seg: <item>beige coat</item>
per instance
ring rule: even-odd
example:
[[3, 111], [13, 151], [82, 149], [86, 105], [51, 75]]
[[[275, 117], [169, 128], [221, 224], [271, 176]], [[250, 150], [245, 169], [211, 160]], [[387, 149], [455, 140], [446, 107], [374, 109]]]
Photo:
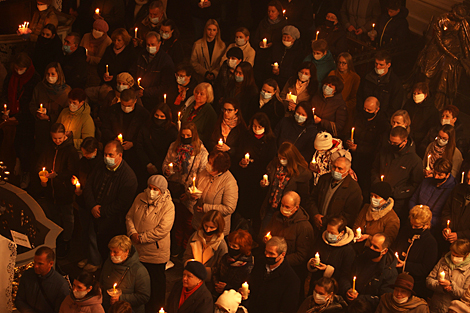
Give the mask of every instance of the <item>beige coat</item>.
[[[243, 53], [243, 61], [249, 62], [253, 67], [256, 53], [254, 49], [253, 49], [250, 44], [248, 40], [247, 43], [241, 47], [236, 45], [237, 44], [233, 43], [228, 46], [226, 50], [227, 52], [230, 48], [235, 47], [237, 47], [241, 49]], [[221, 66], [226, 59], [227, 59], [226, 55], [226, 51], [222, 57], [221, 64], [220, 64]]]
[[210, 60], [209, 55], [207, 43], [203, 38], [196, 41], [193, 46], [192, 51], [190, 62], [193, 67], [198, 74], [204, 76], [206, 72], [212, 72], [216, 77], [220, 69], [221, 59], [225, 52], [225, 42], [220, 45], [215, 44], [212, 56], [212, 60]]
[[129, 237], [138, 232], [140, 239], [140, 244], [134, 244], [139, 256], [141, 262], [157, 264], [168, 262], [170, 258], [170, 232], [173, 225], [175, 214], [175, 210], [169, 190], [165, 190], [161, 196], [156, 201], [153, 206], [147, 204], [148, 198], [146, 192], [142, 192], [136, 197], [132, 206], [126, 216], [126, 221], [127, 233]]
[[196, 212], [195, 207], [196, 201], [192, 201], [192, 206], [194, 214], [193, 216], [192, 223], [193, 228], [197, 230], [200, 227], [202, 218], [205, 213], [211, 210], [217, 210], [224, 216], [225, 224], [224, 234], [228, 235], [230, 231], [231, 214], [235, 211], [238, 199], [238, 187], [237, 182], [231, 172], [227, 170], [225, 173], [214, 177], [205, 170], [203, 170], [198, 176], [196, 180], [196, 187], [203, 192], [202, 193], [201, 197], [203, 201], [203, 212]]
[[93, 120], [91, 116], [91, 109], [89, 105], [85, 102], [82, 107], [75, 112], [71, 112], [68, 107], [64, 108], [57, 119], [57, 123], [62, 123], [67, 131], [71, 131], [73, 134], [74, 147], [75, 147], [77, 151], [80, 151], [81, 144], [86, 137], [95, 137], [95, 126]]
[[92, 35], [91, 33], [86, 33], [83, 37], [81, 41], [80, 46], [82, 46], [88, 50], [87, 55], [90, 59], [90, 60], [89, 64], [94, 65], [96, 66], [101, 60], [101, 59], [104, 54], [106, 49], [112, 42], [111, 38], [105, 34], [102, 36], [106, 36], [107, 38], [103, 40], [102, 44], [101, 45], [98, 50], [92, 55], [90, 51], [90, 46], [89, 42]]

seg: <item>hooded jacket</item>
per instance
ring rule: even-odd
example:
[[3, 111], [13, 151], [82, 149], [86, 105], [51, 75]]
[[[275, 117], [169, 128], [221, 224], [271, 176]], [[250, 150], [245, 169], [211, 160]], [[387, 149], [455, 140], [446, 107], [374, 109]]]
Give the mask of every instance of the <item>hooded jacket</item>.
[[270, 231], [273, 236], [279, 236], [284, 238], [287, 243], [287, 253], [285, 258], [288, 262], [290, 266], [294, 267], [305, 264], [308, 259], [312, 256], [312, 250], [311, 243], [313, 240], [313, 230], [312, 226], [309, 222], [309, 216], [305, 210], [300, 206], [297, 211], [291, 216], [287, 218], [279, 212], [275, 212], [270, 222], [266, 228], [266, 231]]
[[396, 303], [393, 299], [393, 293], [386, 293], [381, 296], [380, 302], [375, 313], [400, 313], [404, 312], [411, 313], [429, 313], [429, 309], [428, 305], [426, 301], [416, 296], [410, 296], [407, 302], [400, 304]]
[[59, 313], [105, 313], [102, 304], [102, 296], [98, 295], [91, 297], [87, 299], [82, 299], [74, 300], [71, 295], [68, 295], [61, 304]]
[[387, 13], [383, 13], [379, 18], [377, 22], [377, 35], [376, 39], [380, 47], [388, 45], [392, 45], [403, 44], [408, 41], [410, 33], [407, 18], [409, 11], [407, 8], [402, 6], [399, 13], [391, 18]]
[[326, 78], [331, 71], [336, 69], [336, 66], [334, 58], [331, 52], [328, 50], [326, 54], [320, 60], [316, 60], [313, 55], [314, 54], [309, 54], [308, 56], [304, 58], [303, 62], [309, 62], [313, 63], [316, 67], [317, 71], [317, 79], [320, 85], [324, 78]]
[[443, 228], [446, 227], [446, 221], [449, 220], [451, 221], [451, 225], [450, 225], [452, 232], [456, 232], [459, 239], [464, 239], [462, 238], [470, 239], [470, 203], [465, 199], [469, 193], [470, 189], [469, 185], [463, 184], [458, 184], [452, 191], [451, 195], [447, 199], [447, 200], [442, 211], [441, 221], [441, 225]]
[[161, 264], [169, 261], [170, 257], [170, 231], [173, 225], [175, 213], [174, 206], [169, 189], [161, 190], [162, 192], [155, 201], [149, 200], [147, 192], [143, 192], [138, 195], [134, 201], [126, 216], [126, 221], [127, 233], [129, 237], [136, 233], [139, 235], [140, 243], [136, 244], [135, 247], [139, 255], [139, 261], [146, 263]]
[[[119, 300], [129, 302], [132, 308], [135, 313], [141, 313], [145, 312], [145, 304], [150, 300], [150, 278], [146, 268], [140, 263], [138, 254], [133, 245], [127, 258], [124, 262], [116, 264], [112, 262], [110, 258], [106, 260], [103, 266], [100, 278], [100, 282], [102, 290], [107, 290], [113, 288], [114, 283], [118, 283], [117, 288], [122, 289], [122, 294], [119, 298]], [[103, 306], [107, 312], [110, 306], [110, 297], [106, 291], [103, 295]]]
[[76, 150], [80, 152], [80, 146], [83, 140], [88, 137], [95, 137], [95, 126], [93, 120], [91, 116], [91, 109], [89, 105], [85, 102], [77, 111], [73, 112], [67, 107], [63, 109], [59, 116], [57, 120], [58, 123], [62, 123], [65, 127], [66, 131], [71, 131], [73, 135], [73, 142]]
[[318, 126], [320, 130], [324, 130], [330, 132], [335, 138], [342, 134], [344, 128], [347, 122], [348, 114], [345, 101], [344, 101], [341, 93], [336, 93], [331, 97], [324, 97], [322, 91], [313, 96], [311, 102], [312, 108], [315, 108], [315, 115], [322, 119]]

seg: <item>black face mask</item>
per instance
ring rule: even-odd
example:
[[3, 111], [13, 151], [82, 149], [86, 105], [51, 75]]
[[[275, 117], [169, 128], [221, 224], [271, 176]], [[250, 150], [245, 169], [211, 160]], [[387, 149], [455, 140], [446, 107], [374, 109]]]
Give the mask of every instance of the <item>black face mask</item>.
[[51, 42], [52, 38], [46, 38], [42, 36], [39, 36], [37, 40], [39, 44], [41, 44], [45, 45]]
[[166, 123], [166, 119], [153, 118], [153, 120], [156, 126], [161, 127]]
[[329, 28], [330, 28], [334, 27], [335, 23], [334, 25], [334, 21], [326, 20], [325, 21], [325, 26]]
[[436, 186], [442, 183], [446, 180], [446, 177], [440, 179], [434, 178], [433, 179], [434, 183]]
[[395, 153], [399, 152], [401, 148], [401, 144], [397, 145], [394, 145], [389, 143], [389, 148], [390, 152]]
[[228, 253], [230, 257], [234, 258], [240, 254], [241, 253], [239, 249], [234, 249], [229, 246], [228, 249]]
[[382, 252], [373, 250], [369, 247], [366, 247], [363, 252], [363, 257], [366, 259], [370, 260], [378, 258], [381, 254], [381, 253]]
[[181, 143], [184, 145], [190, 145], [192, 141], [192, 137], [188, 137], [190, 138], [181, 138]]
[[204, 227], [204, 232], [207, 236], [211, 236], [217, 233], [218, 231], [217, 229], [209, 232], [206, 231]]
[[373, 118], [374, 116], [375, 118], [376, 113], [368, 112], [364, 110], [363, 111], [362, 113], [364, 117], [368, 120]]
[[265, 256], [265, 260], [267, 265], [272, 265], [276, 264], [276, 261], [277, 257], [269, 257]]

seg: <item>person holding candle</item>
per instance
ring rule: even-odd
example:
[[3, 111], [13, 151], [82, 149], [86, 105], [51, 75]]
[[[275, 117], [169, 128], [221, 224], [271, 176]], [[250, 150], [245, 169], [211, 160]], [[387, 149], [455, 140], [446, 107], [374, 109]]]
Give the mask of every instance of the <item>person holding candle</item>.
[[[174, 90], [174, 93], [170, 92], [168, 96], [168, 104], [171, 109], [174, 123], [178, 121], [178, 112], [180, 112], [184, 109], [184, 105], [187, 100], [193, 95], [194, 90], [197, 85], [197, 82], [195, 78], [193, 78], [194, 74], [194, 70], [190, 64], [186, 63], [182, 63], [177, 65], [175, 72], [175, 79], [171, 90]], [[179, 118], [181, 119], [181, 115]]]
[[27, 30], [27, 34], [30, 34], [29, 38], [31, 42], [36, 42], [41, 33], [41, 32], [45, 25], [50, 24], [54, 25], [57, 29], [58, 25], [58, 19], [57, 12], [53, 5], [53, 0], [40, 0], [42, 1], [37, 0], [37, 11], [35, 10], [28, 29]]
[[[136, 24], [146, 18], [149, 14], [149, 8], [152, 1], [148, 0], [133, 0], [125, 3], [125, 24], [127, 29], [138, 27]], [[137, 31], [133, 34], [137, 37]]]
[[[255, 48], [256, 52], [255, 64], [259, 63], [258, 60], [263, 60], [267, 56], [269, 48], [271, 48], [273, 43], [281, 40], [282, 38], [281, 30], [287, 25], [287, 21], [283, 14], [283, 7], [280, 1], [276, 0], [273, 0], [268, 3], [267, 9], [263, 7], [264, 12], [266, 12], [266, 16], [260, 21], [258, 26], [255, 32], [251, 37], [251, 45]], [[266, 39], [266, 47], [264, 44], [263, 39]]]
[[128, 236], [122, 235], [114, 236], [108, 243], [109, 255], [104, 264], [99, 280], [103, 290], [107, 290], [115, 288], [120, 290], [123, 293], [119, 296], [110, 296], [107, 292], [103, 292], [103, 307], [107, 310], [113, 304], [119, 300], [126, 301], [130, 303], [135, 313], [145, 313], [145, 305], [149, 300], [151, 287], [150, 278], [147, 270], [139, 260], [139, 255]]
[[68, 295], [61, 304], [59, 313], [79, 313], [83, 312], [98, 313], [105, 313], [102, 304], [102, 291], [98, 282], [93, 274], [84, 271], [77, 276], [73, 281], [72, 293]]
[[313, 40], [311, 44], [312, 53], [305, 57], [303, 61], [306, 62], [310, 62], [315, 65], [316, 69], [317, 78], [318, 82], [322, 82], [328, 75], [332, 71], [336, 69], [335, 61], [333, 56], [331, 52], [329, 51], [328, 46], [328, 42], [323, 39]]
[[37, 72], [42, 76], [45, 71], [47, 65], [60, 59], [62, 53], [62, 43], [60, 38], [57, 34], [56, 27], [52, 24], [46, 24], [39, 35], [33, 52], [31, 56], [34, 66]]
[[[231, 47], [239, 47], [242, 51], [242, 57], [241, 61], [247, 62], [254, 66], [255, 57], [256, 53], [252, 47], [250, 43], [250, 31], [244, 27], [240, 27], [235, 30], [235, 42], [231, 43], [227, 48], [227, 53]], [[224, 55], [221, 60], [222, 63], [229, 57], [226, 55]]]
[[[430, 310], [432, 312], [447, 312], [452, 300], [455, 300], [461, 298], [470, 285], [470, 271], [468, 270], [470, 266], [470, 259], [469, 255], [470, 251], [470, 242], [466, 239], [458, 239], [450, 245], [450, 251], [445, 254], [434, 267], [427, 277], [426, 280], [426, 286], [434, 292], [429, 304]], [[443, 271], [445, 272], [445, 276], [443, 280], [439, 280], [439, 273]]]
[[223, 99], [229, 96], [229, 93], [231, 93], [235, 83], [235, 69], [243, 60], [243, 52], [240, 48], [235, 46], [227, 50], [225, 56], [225, 60], [221, 64], [220, 69], [214, 84], [215, 102], [218, 105], [214, 108], [217, 110], [222, 104]]
[[79, 45], [80, 43], [80, 34], [72, 32], [70, 33], [64, 38], [63, 53], [59, 61], [62, 67], [66, 81], [73, 88], [80, 88], [85, 89], [87, 81], [88, 72], [87, 71], [87, 56], [85, 48]]
[[413, 289], [419, 297], [426, 298], [433, 296], [431, 291], [426, 288], [426, 277], [435, 265], [438, 258], [438, 244], [431, 232], [432, 219], [433, 215], [430, 209], [427, 205], [416, 205], [410, 210], [409, 217], [409, 224], [399, 234], [394, 244], [394, 248], [398, 255], [397, 262], [397, 269], [399, 273], [407, 272], [415, 278], [415, 283]]
[[275, 80], [269, 77], [263, 84], [260, 93], [258, 97], [254, 97], [247, 106], [246, 116], [251, 119], [256, 113], [261, 112], [267, 115], [270, 121], [271, 127], [274, 128], [285, 115], [284, 111], [285, 111], [280, 94], [279, 86]]
[[[297, 75], [293, 76], [288, 79], [281, 92], [280, 96], [283, 101], [284, 107], [287, 115], [292, 115], [294, 111], [297, 104], [304, 101], [308, 101], [317, 93], [318, 87], [318, 83], [316, 73], [316, 69], [315, 65], [310, 62], [303, 62], [300, 66]], [[291, 94], [297, 96], [295, 101], [291, 99], [286, 95]]]
[[[347, 220], [341, 215], [332, 215], [326, 223], [326, 229], [321, 236], [321, 240], [316, 241], [313, 246], [313, 250], [318, 254], [319, 261], [315, 258], [311, 258], [307, 263], [307, 268], [310, 272], [309, 276], [310, 284], [308, 292], [311, 293], [315, 288], [314, 282], [322, 277], [331, 278], [338, 280], [351, 277], [352, 267], [356, 254], [353, 248], [354, 233], [347, 225]], [[336, 292], [343, 294], [346, 290], [341, 289]]]
[[183, 62], [186, 56], [183, 46], [180, 39], [180, 33], [175, 21], [170, 19], [166, 19], [161, 23], [159, 32], [161, 36], [162, 42], [161, 49], [169, 55], [175, 65]]
[[[95, 108], [98, 112], [98, 119], [102, 121], [102, 120], [106, 119], [110, 107], [117, 103], [121, 103], [121, 94], [124, 90], [129, 89], [135, 89], [135, 81], [131, 74], [126, 72], [122, 72], [116, 76], [116, 85], [111, 88], [106, 87], [102, 87], [103, 94], [101, 94], [98, 89], [92, 87], [86, 89], [87, 95], [89, 95], [91, 90], [98, 91], [99, 93], [98, 95], [89, 96], [89, 99], [93, 99], [95, 96], [99, 97], [98, 101], [99, 107]], [[142, 102], [139, 97], [136, 104], [142, 107]]]
[[[91, 4], [90, 9], [94, 11], [93, 18], [94, 20], [101, 19], [105, 20], [108, 24], [110, 29], [109, 32], [111, 33], [120, 27], [125, 27], [125, 6], [123, 2], [110, 0], [92, 0]], [[98, 13], [95, 11], [98, 10]], [[89, 14], [93, 12], [89, 12]]]
[[[167, 16], [165, 10], [165, 6], [163, 1], [158, 0], [150, 1], [150, 3], [148, 6], [148, 11], [146, 16], [139, 18], [135, 24], [128, 24], [128, 28], [131, 28], [135, 36], [135, 28], [137, 28], [137, 35], [132, 39], [134, 47], [141, 46], [148, 32], [152, 31], [156, 32], [160, 32], [160, 28], [163, 22], [167, 20]], [[140, 10], [138, 14], [140, 16]]]
[[170, 259], [170, 231], [173, 225], [175, 213], [175, 207], [171, 199], [171, 196], [166, 179], [161, 175], [153, 175], [147, 180], [148, 187], [136, 197], [126, 216], [126, 221], [127, 233], [131, 239], [139, 255], [139, 259], [148, 271], [150, 277], [151, 287], [150, 299], [146, 306], [146, 310], [153, 312], [164, 306], [165, 300], [166, 284], [162, 283], [166, 281], [165, 268]]
[[211, 210], [203, 215], [199, 229], [193, 233], [188, 242], [183, 258], [183, 263], [185, 263], [189, 260], [195, 260], [202, 263], [206, 269], [207, 275], [206, 281], [212, 281], [214, 273], [222, 258], [228, 251], [227, 245], [224, 239], [224, 229], [226, 225], [222, 213], [215, 210]]
[[326, 40], [328, 45], [329, 49], [333, 56], [338, 57], [343, 53], [347, 53], [348, 50], [346, 33], [343, 26], [340, 21], [340, 14], [333, 5], [322, 3], [322, 5], [329, 6], [331, 7], [326, 9], [327, 12], [324, 24], [316, 24], [317, 28], [316, 29], [319, 38], [315, 37], [315, 40], [322, 39]]
[[305, 299], [298, 309], [297, 313], [318, 312], [338, 313], [343, 312], [347, 308], [347, 304], [344, 300], [338, 293], [339, 289], [337, 281], [333, 278], [327, 277], [322, 277], [313, 283], [314, 287], [313, 290], [313, 294]]

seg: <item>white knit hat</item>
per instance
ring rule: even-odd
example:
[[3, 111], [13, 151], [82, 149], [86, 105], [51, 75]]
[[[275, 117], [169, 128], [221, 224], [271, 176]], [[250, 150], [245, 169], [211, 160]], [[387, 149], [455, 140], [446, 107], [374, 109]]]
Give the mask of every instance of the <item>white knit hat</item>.
[[333, 139], [332, 135], [327, 132], [323, 131], [318, 133], [317, 134], [314, 142], [314, 146], [316, 150], [330, 150], [333, 145]]
[[215, 303], [216, 304], [217, 304], [226, 310], [230, 313], [235, 313], [237, 310], [241, 302], [242, 298], [241, 294], [232, 289], [231, 290], [227, 290], [222, 293], [219, 297]]

